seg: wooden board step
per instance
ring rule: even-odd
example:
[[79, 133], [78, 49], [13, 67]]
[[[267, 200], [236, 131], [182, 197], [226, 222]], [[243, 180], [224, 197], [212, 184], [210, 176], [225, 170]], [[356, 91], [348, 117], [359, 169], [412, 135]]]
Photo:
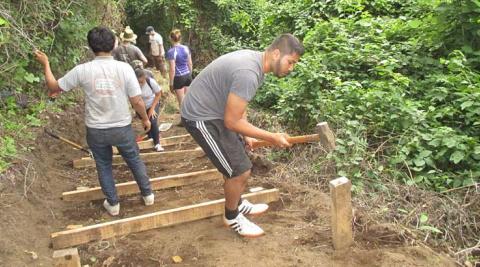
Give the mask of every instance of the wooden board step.
[[[53, 233], [51, 235], [53, 249], [61, 249], [87, 243], [93, 241], [105, 239], [158, 228], [188, 222], [220, 215], [224, 213], [224, 199], [221, 199], [202, 203], [152, 213], [88, 226], [80, 228]], [[279, 200], [279, 189], [270, 189], [262, 191], [243, 195], [242, 197], [254, 203], [262, 202], [263, 203], [269, 203]]]
[[[148, 163], [148, 162], [163, 163], [180, 160], [196, 158], [204, 156], [205, 154], [201, 148], [197, 147], [198, 148], [188, 150], [170, 151], [162, 152], [140, 153], [140, 156], [143, 162]], [[88, 157], [84, 157], [73, 161], [73, 167], [76, 168], [94, 167], [95, 163], [94, 159]], [[126, 164], [123, 159], [120, 155], [114, 155], [112, 163], [113, 165], [117, 165]]]
[[[163, 147], [167, 147], [181, 144], [186, 143], [192, 142], [193, 140], [190, 134], [185, 134], [187, 135], [182, 135], [163, 138], [160, 139], [160, 143]], [[138, 145], [140, 150], [151, 149], [155, 148], [154, 147], [153, 139], [148, 139], [148, 140], [137, 142]], [[113, 152], [114, 154], [118, 154], [118, 149], [115, 147], [113, 147]]]
[[[152, 190], [156, 190], [192, 184], [214, 180], [219, 180], [223, 178], [223, 175], [215, 169], [208, 170], [200, 171], [159, 177], [150, 179]], [[104, 195], [100, 187], [95, 187], [90, 189], [70, 191], [62, 193], [62, 199], [65, 201], [90, 201], [104, 198]], [[122, 196], [137, 193], [139, 192], [138, 184], [134, 181], [116, 184], [117, 194], [118, 196]]]

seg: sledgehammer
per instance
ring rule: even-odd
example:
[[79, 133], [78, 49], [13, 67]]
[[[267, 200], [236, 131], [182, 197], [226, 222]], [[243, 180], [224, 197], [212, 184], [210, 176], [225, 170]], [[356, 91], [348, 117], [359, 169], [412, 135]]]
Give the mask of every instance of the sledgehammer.
[[[292, 144], [304, 143], [311, 142], [316, 142], [320, 141], [327, 151], [331, 151], [335, 149], [335, 138], [333, 133], [330, 129], [327, 122], [321, 122], [316, 125], [316, 130], [317, 134], [298, 136], [291, 137], [287, 138], [287, 141]], [[273, 144], [264, 140], [254, 141], [252, 148], [256, 148], [268, 146], [273, 146]]]

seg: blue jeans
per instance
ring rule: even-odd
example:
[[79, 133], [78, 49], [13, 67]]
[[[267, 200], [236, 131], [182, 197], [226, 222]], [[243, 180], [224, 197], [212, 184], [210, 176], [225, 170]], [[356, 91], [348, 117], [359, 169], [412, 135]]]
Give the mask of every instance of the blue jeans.
[[130, 124], [126, 126], [104, 129], [96, 129], [87, 127], [87, 142], [93, 154], [95, 160], [98, 177], [102, 190], [106, 198], [110, 205], [117, 205], [118, 199], [112, 171], [112, 146], [116, 146], [118, 150], [132, 172], [140, 190], [142, 196], [149, 196], [152, 192], [149, 179], [146, 172], [146, 166], [140, 158], [138, 146], [135, 139], [135, 134]]
[[[160, 143], [159, 138], [159, 132], [157, 120], [158, 118], [159, 117], [155, 118], [152, 115], [149, 119], [149, 120], [151, 124], [151, 128], [149, 132], [147, 134], [149, 138], [153, 139], [154, 145], [156, 145]], [[159, 112], [159, 108], [160, 104], [157, 104], [154, 109], [158, 116], [160, 115]], [[136, 113], [137, 117], [141, 119], [141, 117], [139, 113]], [[149, 106], [146, 110], [147, 114], [150, 108]]]
[[[155, 118], [153, 116], [149, 118], [151, 125], [151, 129], [148, 133], [149, 138], [152, 138], [154, 142], [154, 146], [155, 145], [159, 144], [159, 133], [157, 120], [158, 118], [159, 117]], [[161, 115], [157, 113], [159, 113], [159, 104], [157, 104], [154, 109], [155, 111], [158, 115], [158, 116]], [[146, 111], [147, 113], [150, 108], [150, 107], [146, 109]]]

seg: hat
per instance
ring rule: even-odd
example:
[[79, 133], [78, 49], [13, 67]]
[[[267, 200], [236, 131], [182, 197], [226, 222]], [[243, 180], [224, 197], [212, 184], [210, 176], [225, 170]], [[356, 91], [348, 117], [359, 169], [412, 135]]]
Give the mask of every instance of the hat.
[[120, 34], [120, 38], [122, 41], [135, 42], [135, 41], [137, 38], [137, 36], [130, 27], [131, 26], [126, 26], [125, 30]]
[[130, 63], [133, 68], [136, 69], [138, 68], [143, 69], [143, 62], [140, 60], [134, 60]]
[[152, 26], [148, 26], [146, 29], [146, 34], [149, 34], [154, 31], [154, 27]]

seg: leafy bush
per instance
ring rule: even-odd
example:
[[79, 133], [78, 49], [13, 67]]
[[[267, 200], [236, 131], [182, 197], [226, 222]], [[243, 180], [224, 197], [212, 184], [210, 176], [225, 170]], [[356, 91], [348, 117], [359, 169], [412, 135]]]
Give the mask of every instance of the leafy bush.
[[[432, 1], [336, 1], [333, 5], [306, 3], [292, 7], [292, 2], [287, 2], [277, 9], [288, 8], [290, 13], [288, 23], [281, 25], [303, 37], [307, 53], [289, 78], [283, 80], [267, 79], [256, 99], [256, 104], [260, 107], [272, 109], [291, 126], [306, 130], [311, 129], [316, 122], [326, 120], [337, 130], [338, 149], [330, 155], [341, 173], [353, 178], [356, 185], [361, 184], [361, 176], [379, 180], [384, 175], [396, 177], [404, 182], [441, 190], [452, 187], [468, 185], [480, 180], [479, 153], [479, 75], [475, 69], [475, 62], [465, 56], [464, 49], [456, 39], [446, 38], [442, 30], [457, 24], [453, 20], [467, 11], [455, 9], [454, 3], [449, 4]], [[301, 13], [318, 14], [324, 12], [321, 18], [312, 22], [312, 18], [304, 18]], [[465, 35], [476, 34], [473, 25]], [[472, 1], [460, 1], [465, 6], [470, 6]], [[281, 23], [262, 20], [277, 25]], [[269, 38], [273, 38], [273, 33], [267, 34]], [[267, 12], [264, 17], [273, 16]], [[419, 9], [411, 8], [418, 5]]]
[[[16, 152], [15, 145], [19, 139], [28, 135], [19, 136], [18, 131], [28, 131], [30, 127], [40, 127], [43, 123], [38, 117], [47, 107], [47, 101], [44, 90], [37, 87], [45, 87], [40, 81], [43, 76], [43, 71], [33, 58], [33, 50], [38, 49], [47, 52], [53, 69], [60, 75], [83, 59], [88, 51], [86, 47], [86, 35], [88, 30], [97, 25], [117, 26], [122, 18], [122, 3], [114, 0], [90, 1], [51, 1], [41, 0], [32, 2], [18, 1], [3, 1], [0, 5], [0, 64], [0, 116], [0, 168], [1, 173], [8, 165], [9, 158], [14, 157]], [[54, 105], [49, 105], [54, 109], [59, 109]]]

